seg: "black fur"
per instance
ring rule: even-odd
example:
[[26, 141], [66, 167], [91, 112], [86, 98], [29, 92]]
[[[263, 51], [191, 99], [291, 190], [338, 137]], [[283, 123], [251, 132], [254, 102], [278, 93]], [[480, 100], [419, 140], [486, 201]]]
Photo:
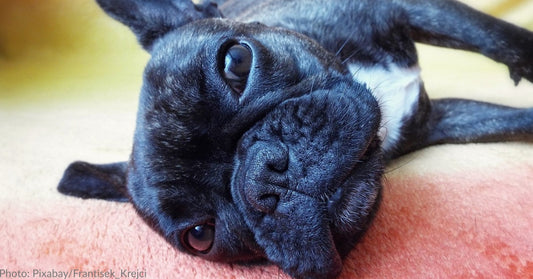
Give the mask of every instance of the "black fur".
[[67, 168], [58, 186], [58, 191], [64, 194], [84, 198], [94, 198], [124, 202], [128, 201], [128, 195], [125, 187], [127, 166], [123, 163], [117, 163], [101, 165], [95, 165], [84, 162], [73, 162]]
[[[142, 46], [153, 55], [145, 70], [131, 158], [128, 162], [105, 165], [94, 165], [78, 162], [68, 167], [57, 189], [63, 193], [82, 197], [124, 201], [129, 199], [143, 218], [175, 247], [210, 260], [230, 262], [245, 262], [266, 259], [276, 264], [295, 278], [335, 278], [342, 270], [342, 261], [368, 227], [378, 207], [381, 194], [381, 178], [386, 160], [433, 144], [533, 139], [533, 111], [458, 99], [429, 100], [422, 85], [412, 115], [403, 119], [399, 139], [389, 148], [383, 148], [379, 132], [382, 115], [378, 103], [363, 81], [354, 80], [346, 65], [350, 63], [373, 66], [408, 68], [418, 64], [414, 41], [476, 51], [508, 66], [513, 80], [533, 79], [533, 33], [480, 13], [458, 2], [441, 0], [427, 1], [408, 0], [398, 1], [375, 0], [345, 1], [230, 0], [197, 5], [185, 0], [96, 0], [105, 11], [132, 29]], [[228, 49], [239, 44], [251, 53], [253, 60], [242, 90], [237, 90], [224, 74]], [[205, 240], [214, 231], [213, 242], [201, 243], [202, 250], [195, 249], [194, 244]]]

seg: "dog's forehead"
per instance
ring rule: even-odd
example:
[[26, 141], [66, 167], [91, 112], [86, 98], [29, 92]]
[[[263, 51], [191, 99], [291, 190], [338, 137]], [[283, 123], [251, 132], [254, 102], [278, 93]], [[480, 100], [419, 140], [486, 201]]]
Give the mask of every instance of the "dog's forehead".
[[[325, 58], [328, 54], [313, 41], [301, 35], [287, 30], [251, 23], [247, 24], [218, 19], [210, 19], [193, 23], [178, 29], [165, 36], [154, 46], [151, 59], [146, 67], [138, 116], [144, 129], [153, 129], [176, 134], [184, 150], [187, 144], [195, 144], [199, 142], [198, 134], [206, 134], [211, 130], [222, 127], [243, 107], [236, 96], [229, 93], [229, 88], [221, 76], [221, 50], [228, 41], [254, 43], [260, 50], [267, 53], [268, 59], [264, 59], [254, 66], [264, 71], [257, 78], [268, 84], [260, 87], [261, 95], [272, 89], [272, 82], [278, 82], [282, 77], [296, 84], [303, 76], [313, 72], [319, 72], [334, 64], [331, 57]], [[286, 39], [291, 36], [298, 40]], [[301, 58], [307, 48], [308, 52]]]
[[214, 47], [222, 41], [233, 38], [253, 38], [264, 33], [278, 33], [271, 28], [262, 24], [237, 22], [225, 19], [213, 18], [195, 21], [171, 31], [156, 42], [152, 51], [152, 60], [163, 62], [167, 61], [168, 57], [179, 56], [183, 58], [187, 57], [191, 58], [205, 51], [212, 51]]

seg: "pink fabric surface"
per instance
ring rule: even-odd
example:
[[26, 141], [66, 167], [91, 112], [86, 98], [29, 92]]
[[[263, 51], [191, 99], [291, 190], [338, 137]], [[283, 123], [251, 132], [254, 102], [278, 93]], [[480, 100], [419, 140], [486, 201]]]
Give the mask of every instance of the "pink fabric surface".
[[[533, 163], [529, 156], [533, 152], [527, 144], [510, 144], [511, 147], [495, 144], [439, 147], [420, 152], [398, 161], [390, 167], [385, 179], [383, 203], [375, 221], [360, 245], [356, 247], [346, 260], [341, 278], [412, 278], [416, 277], [489, 278], [531, 278], [533, 273], [533, 188]], [[113, 271], [119, 279], [123, 269], [150, 278], [285, 278], [284, 273], [274, 266], [247, 267], [209, 262], [178, 252], [155, 233], [137, 216], [131, 205], [93, 200], [84, 200], [51, 194], [54, 198], [41, 200], [24, 198], [4, 201], [0, 206], [0, 236], [2, 240], [0, 256], [0, 269], [33, 271]], [[500, 151], [508, 151], [508, 156], [499, 159], [500, 169], [483, 169], [496, 162], [468, 168], [468, 162], [456, 163], [456, 167], [443, 170], [421, 167], [429, 161], [424, 155], [432, 155], [444, 159], [461, 154], [479, 155], [488, 152], [487, 160], [495, 159]], [[517, 161], [515, 156], [521, 152], [527, 156]]]

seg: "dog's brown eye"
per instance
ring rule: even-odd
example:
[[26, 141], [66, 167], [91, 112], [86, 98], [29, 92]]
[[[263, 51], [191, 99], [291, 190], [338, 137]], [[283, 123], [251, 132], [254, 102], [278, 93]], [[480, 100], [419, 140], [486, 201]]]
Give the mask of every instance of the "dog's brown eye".
[[226, 52], [224, 60], [224, 68], [223, 73], [224, 77], [233, 90], [240, 94], [244, 91], [251, 68], [252, 64], [252, 53], [249, 47], [243, 44], [235, 44], [229, 48]]
[[203, 253], [207, 253], [213, 245], [214, 240], [215, 230], [214, 225], [210, 224], [201, 224], [203, 225], [198, 225], [191, 228], [186, 231], [183, 239], [185, 243], [184, 243], [188, 248], [194, 252]]

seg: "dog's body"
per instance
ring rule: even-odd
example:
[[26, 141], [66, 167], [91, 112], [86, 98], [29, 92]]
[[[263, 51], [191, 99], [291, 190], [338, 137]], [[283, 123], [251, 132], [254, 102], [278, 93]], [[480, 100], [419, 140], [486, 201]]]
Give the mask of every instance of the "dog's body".
[[383, 167], [387, 160], [432, 144], [533, 139], [533, 109], [519, 109], [460, 99], [429, 100], [422, 84], [414, 41], [476, 51], [508, 66], [515, 83], [523, 77], [533, 82], [533, 33], [482, 14], [454, 1], [383, 0], [335, 1], [303, 0], [219, 1], [220, 8], [210, 3], [195, 6], [190, 1], [170, 0], [97, 0], [105, 11], [131, 28], [141, 43], [153, 55], [145, 70], [132, 155], [128, 163], [97, 165], [77, 162], [69, 166], [58, 188], [61, 192], [86, 198], [131, 201], [142, 217], [176, 247], [211, 260], [237, 262], [266, 259], [277, 264], [292, 276], [300, 278], [334, 278], [342, 268], [341, 259], [352, 249], [371, 221], [379, 203]]

